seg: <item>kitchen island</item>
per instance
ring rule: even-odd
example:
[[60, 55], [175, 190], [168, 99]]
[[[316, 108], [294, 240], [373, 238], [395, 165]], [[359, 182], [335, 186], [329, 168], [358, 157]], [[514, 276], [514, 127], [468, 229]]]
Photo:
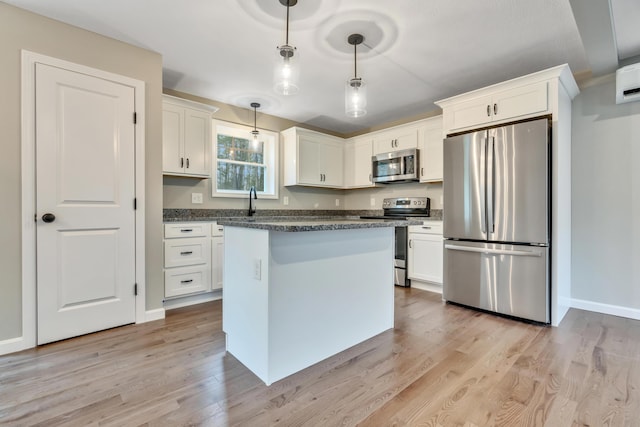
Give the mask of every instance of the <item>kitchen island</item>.
[[314, 364], [393, 327], [394, 315], [393, 259], [394, 249], [394, 227], [421, 224], [421, 221], [395, 221], [343, 219], [274, 220], [253, 220], [240, 219], [219, 221], [225, 228], [223, 323], [227, 350], [268, 385]]

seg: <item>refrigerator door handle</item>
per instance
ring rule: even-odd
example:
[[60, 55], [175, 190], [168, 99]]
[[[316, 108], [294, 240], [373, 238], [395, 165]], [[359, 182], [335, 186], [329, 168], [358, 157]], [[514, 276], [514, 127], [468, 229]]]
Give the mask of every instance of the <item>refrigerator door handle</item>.
[[490, 149], [487, 143], [487, 191], [486, 205], [488, 234], [495, 232], [495, 205], [494, 207], [495, 187], [495, 137], [492, 135]]
[[485, 236], [487, 232], [486, 200], [487, 193], [486, 184], [486, 160], [487, 154], [488, 140], [489, 139], [485, 138], [480, 148], [480, 166], [481, 168], [480, 172], [482, 185], [480, 185], [480, 200], [481, 206], [480, 210], [481, 216], [481, 231]]
[[449, 249], [454, 250], [470, 252], [481, 253], [489, 255], [499, 255], [522, 256], [528, 256], [541, 257], [544, 251], [540, 250], [514, 250], [492, 249], [476, 247], [470, 247], [451, 244], [445, 244], [445, 249]]

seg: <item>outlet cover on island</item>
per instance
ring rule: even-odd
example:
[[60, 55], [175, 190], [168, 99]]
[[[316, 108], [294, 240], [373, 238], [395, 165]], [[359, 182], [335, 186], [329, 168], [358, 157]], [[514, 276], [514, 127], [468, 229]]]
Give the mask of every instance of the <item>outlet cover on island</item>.
[[192, 203], [195, 204], [202, 204], [203, 202], [203, 194], [201, 193], [192, 193]]

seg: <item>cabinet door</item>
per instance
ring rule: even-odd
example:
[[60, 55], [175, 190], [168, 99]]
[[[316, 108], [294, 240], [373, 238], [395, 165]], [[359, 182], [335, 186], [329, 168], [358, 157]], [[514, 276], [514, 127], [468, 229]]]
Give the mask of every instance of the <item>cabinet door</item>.
[[298, 136], [298, 164], [297, 168], [298, 172], [298, 184], [310, 184], [317, 185], [321, 184], [320, 157], [320, 143], [314, 139], [303, 135]]
[[163, 106], [163, 121], [162, 126], [163, 132], [162, 136], [163, 150], [163, 172], [174, 173], [182, 173], [184, 170], [184, 145], [183, 141], [184, 135], [184, 120], [183, 109], [177, 106], [165, 103]]
[[224, 254], [224, 240], [222, 236], [216, 236], [211, 239], [212, 254], [211, 261], [211, 289], [214, 290], [223, 289], [223, 276]]
[[420, 155], [420, 182], [440, 182], [443, 178], [443, 146], [442, 123], [442, 117], [438, 119], [440, 125], [432, 128], [431, 127], [424, 130], [421, 150]]
[[371, 172], [372, 162], [372, 140], [368, 138], [363, 138], [350, 141], [345, 145], [344, 158], [344, 179], [346, 188], [356, 188], [373, 187]]
[[210, 115], [206, 112], [189, 109], [185, 109], [184, 118], [185, 127], [184, 136], [184, 155], [185, 159], [184, 166], [184, 174], [195, 175], [209, 176], [208, 161], [208, 151], [211, 145], [210, 141], [211, 137], [211, 120]]
[[492, 111], [491, 107], [494, 99], [490, 96], [477, 98], [451, 106], [449, 110], [444, 113], [451, 115], [450, 119], [451, 123], [451, 129], [457, 129], [469, 127], [486, 123], [492, 121]]
[[418, 130], [414, 127], [404, 128], [400, 127], [389, 132], [385, 132], [375, 137], [373, 144], [374, 146], [374, 154], [377, 154], [394, 151], [412, 148], [417, 148], [418, 138]]
[[547, 82], [540, 82], [497, 93], [493, 97], [494, 106], [492, 110], [493, 120], [502, 120], [515, 118], [547, 111], [548, 107]]
[[343, 147], [341, 143], [330, 141], [321, 143], [320, 148], [320, 163], [321, 183], [323, 186], [338, 187], [343, 187], [344, 183], [343, 173]]
[[442, 284], [443, 268], [443, 240], [441, 235], [414, 233], [409, 233], [408, 268], [408, 278], [438, 284]]

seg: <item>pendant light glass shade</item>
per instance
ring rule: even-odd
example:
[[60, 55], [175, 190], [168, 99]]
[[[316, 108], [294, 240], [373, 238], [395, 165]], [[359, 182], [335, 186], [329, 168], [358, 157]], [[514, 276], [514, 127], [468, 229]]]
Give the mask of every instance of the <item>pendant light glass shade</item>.
[[300, 73], [299, 66], [299, 55], [294, 46], [289, 45], [289, 13], [290, 7], [297, 5], [297, 0], [278, 0], [282, 5], [286, 7], [286, 35], [285, 44], [277, 47], [277, 55], [274, 70], [274, 78], [273, 87], [276, 92], [283, 95], [291, 95], [296, 94], [299, 90], [299, 77]]
[[357, 76], [357, 45], [361, 44], [364, 40], [363, 36], [359, 34], [353, 34], [348, 37], [348, 43], [354, 46], [354, 77], [348, 80], [345, 87], [345, 114], [349, 117], [361, 117], [367, 114], [367, 93], [366, 86], [363, 80]]
[[359, 78], [355, 78], [347, 80], [345, 91], [345, 112], [348, 117], [360, 117], [365, 115], [367, 111], [366, 109], [367, 105], [367, 92], [365, 83]]
[[291, 95], [296, 94], [299, 90], [299, 77], [300, 73], [299, 64], [299, 55], [294, 46], [284, 45], [277, 48], [277, 54], [274, 72], [274, 78], [273, 87], [276, 92], [283, 95]]

